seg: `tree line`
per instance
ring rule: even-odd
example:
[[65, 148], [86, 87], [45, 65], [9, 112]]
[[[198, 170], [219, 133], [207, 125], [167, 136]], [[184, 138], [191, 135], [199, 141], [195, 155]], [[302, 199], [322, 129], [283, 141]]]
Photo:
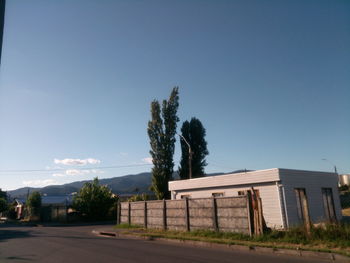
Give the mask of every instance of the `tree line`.
[[[151, 188], [158, 199], [170, 199], [170, 194], [167, 183], [173, 179], [174, 167], [173, 155], [174, 155], [177, 130], [177, 124], [179, 120], [177, 113], [179, 105], [179, 91], [178, 87], [174, 87], [170, 95], [168, 100], [163, 100], [161, 104], [158, 100], [151, 101], [151, 119], [148, 123], [148, 127], [147, 131], [149, 136], [151, 149], [150, 152], [153, 164], [152, 173], [152, 183]], [[181, 179], [194, 178], [204, 176], [204, 169], [207, 164], [205, 158], [209, 153], [207, 149], [207, 143], [205, 139], [206, 131], [199, 119], [193, 117], [190, 121], [186, 121], [182, 124], [180, 137], [181, 149], [182, 154], [178, 171]]]
[[[158, 100], [151, 101], [151, 119], [148, 123], [148, 133], [151, 148], [150, 152], [153, 162], [151, 187], [157, 199], [170, 199], [170, 193], [168, 187], [168, 182], [173, 180], [174, 168], [174, 162], [173, 157], [175, 150], [176, 135], [180, 136], [181, 153], [182, 153], [178, 171], [180, 179], [197, 178], [205, 175], [204, 169], [207, 164], [205, 159], [208, 154], [207, 143], [205, 139], [206, 131], [200, 120], [194, 117], [183, 122], [180, 130], [180, 134], [177, 133], [177, 125], [180, 120], [177, 114], [179, 103], [179, 92], [178, 87], [175, 87], [167, 100], [163, 100], [161, 104]], [[74, 197], [72, 207], [85, 218], [93, 220], [97, 220], [105, 218], [116, 205], [119, 196], [114, 195], [108, 187], [100, 184], [96, 177], [92, 182], [87, 182]], [[27, 203], [28, 211], [30, 216], [40, 216], [41, 200], [41, 196], [39, 192], [33, 192], [28, 198]], [[6, 192], [0, 190], [0, 213], [9, 209]], [[147, 195], [134, 196], [130, 201], [145, 200], [149, 198], [148, 194]]]

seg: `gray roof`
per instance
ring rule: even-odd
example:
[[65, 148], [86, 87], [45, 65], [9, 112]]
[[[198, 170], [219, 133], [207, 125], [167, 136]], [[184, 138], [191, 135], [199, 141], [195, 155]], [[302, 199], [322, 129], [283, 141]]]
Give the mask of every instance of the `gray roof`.
[[72, 202], [72, 196], [68, 195], [63, 195], [61, 196], [42, 196], [42, 203], [43, 205], [48, 204], [71, 204]]

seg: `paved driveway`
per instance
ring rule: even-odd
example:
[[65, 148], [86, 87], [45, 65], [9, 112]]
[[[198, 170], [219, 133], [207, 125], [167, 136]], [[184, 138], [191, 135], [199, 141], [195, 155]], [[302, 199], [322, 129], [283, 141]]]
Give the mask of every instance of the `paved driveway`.
[[149, 262], [155, 263], [162, 262], [176, 262], [181, 263], [194, 262], [203, 263], [224, 262], [237, 263], [260, 262], [274, 263], [281, 262], [285, 263], [322, 262], [331, 262], [318, 259], [310, 259], [290, 257], [282, 255], [259, 254], [252, 252], [234, 251], [206, 248], [202, 248], [164, 242], [158, 241], [134, 240], [122, 238], [117, 238], [99, 237], [92, 234], [92, 230], [99, 227], [95, 226], [33, 227], [12, 227], [0, 226], [0, 262], [36, 262], [49, 263], [54, 262], [73, 263], [103, 262], [134, 263]]

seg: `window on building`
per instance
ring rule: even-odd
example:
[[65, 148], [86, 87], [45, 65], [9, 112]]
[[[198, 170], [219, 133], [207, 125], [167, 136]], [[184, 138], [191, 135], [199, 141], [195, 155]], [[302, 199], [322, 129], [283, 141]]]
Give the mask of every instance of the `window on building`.
[[297, 208], [298, 216], [301, 222], [305, 222], [306, 218], [307, 220], [309, 216], [308, 202], [307, 199], [306, 192], [305, 188], [295, 188], [294, 190], [295, 192], [297, 204]]
[[190, 198], [192, 196], [187, 194], [185, 195], [181, 195], [181, 199]]
[[328, 221], [331, 222], [336, 222], [336, 216], [334, 206], [334, 202], [333, 198], [332, 189], [330, 188], [322, 188], [323, 205], [324, 207], [325, 215]]
[[224, 193], [222, 192], [218, 192], [216, 193], [212, 193], [212, 197], [223, 197], [224, 195]]
[[[244, 195], [248, 195], [246, 194], [249, 193], [251, 194], [253, 192], [250, 190], [246, 190], [244, 191], [238, 191], [238, 195], [240, 196]], [[256, 197], [260, 197], [260, 193], [258, 189], [253, 189], [254, 191], [254, 195], [255, 193]]]

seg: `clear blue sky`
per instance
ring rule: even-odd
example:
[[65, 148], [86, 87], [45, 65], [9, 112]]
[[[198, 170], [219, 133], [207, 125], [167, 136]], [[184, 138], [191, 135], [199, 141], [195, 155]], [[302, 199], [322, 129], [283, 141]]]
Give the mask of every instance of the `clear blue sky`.
[[[206, 172], [226, 172], [238, 169], [264, 169], [277, 167], [327, 171], [332, 171], [332, 165], [320, 159], [325, 158], [336, 164], [340, 173], [350, 173], [350, 1], [278, 1], [238, 1], [198, 1], [68, 0], [7, 1], [2, 62], [0, 75], [0, 170], [47, 169], [43, 172], [0, 172], [0, 187], [8, 190], [28, 185], [33, 186], [90, 179], [97, 175], [102, 178], [131, 174], [151, 170], [151, 165], [108, 169], [77, 170], [76, 168], [93, 168], [101, 166], [146, 164], [149, 156], [149, 142], [146, 129], [150, 114], [150, 101], [168, 97], [173, 86], [180, 87], [179, 129], [182, 122], [194, 116], [201, 120], [206, 129], [209, 153]], [[180, 155], [178, 141], [175, 158], [177, 168]], [[63, 168], [70, 171], [51, 171]]]

